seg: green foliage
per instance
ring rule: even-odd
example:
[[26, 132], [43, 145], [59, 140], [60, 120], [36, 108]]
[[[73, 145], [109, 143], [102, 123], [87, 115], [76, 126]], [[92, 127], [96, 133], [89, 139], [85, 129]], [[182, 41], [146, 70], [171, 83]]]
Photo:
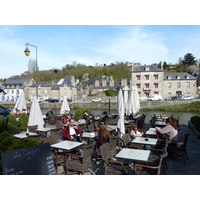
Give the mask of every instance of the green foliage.
[[196, 63], [195, 58], [191, 53], [187, 53], [184, 57], [184, 59], [182, 61], [184, 65], [192, 65]]
[[139, 110], [148, 111], [162, 111], [171, 112], [176, 111], [174, 112], [178, 111], [177, 112], [179, 111], [184, 112], [200, 112], [200, 102], [191, 102], [193, 103], [183, 104], [178, 105], [162, 106], [156, 107], [142, 108]]
[[[39, 71], [38, 74], [38, 81], [50, 81], [60, 79], [67, 75], [75, 76], [75, 78], [80, 80], [81, 81], [84, 74], [88, 74], [89, 79], [99, 78], [103, 75], [108, 76], [113, 76], [114, 80], [119, 81], [122, 79], [125, 79], [130, 80], [131, 78], [131, 67], [128, 66], [124, 63], [118, 63], [115, 65], [100, 67], [87, 66], [83, 64], [76, 64], [76, 66], [68, 65], [67, 65], [60, 70], [58, 69], [53, 69], [46, 71]], [[21, 74], [21, 77], [30, 77], [35, 78], [35, 72], [32, 73], [29, 72]]]
[[84, 111], [88, 111], [87, 112], [90, 116], [91, 112], [89, 109], [78, 109], [75, 114], [75, 120], [78, 120], [78, 118], [82, 118]]
[[117, 96], [118, 92], [119, 91], [112, 89], [107, 90], [105, 92], [106, 96]]
[[200, 117], [198, 116], [192, 116], [190, 120], [197, 130], [200, 131]]
[[[6, 132], [2, 132], [1, 134], [0, 132], [0, 156], [1, 154], [1, 153], [14, 150], [18, 149], [25, 148], [37, 145], [39, 144], [38, 142], [32, 139], [20, 139], [14, 138], [11, 134]], [[0, 158], [0, 174], [2, 174], [2, 170], [1, 157]]]
[[28, 120], [28, 115], [24, 113], [22, 113], [19, 118], [18, 124], [21, 131], [27, 130]]
[[19, 128], [18, 123], [18, 122], [15, 117], [16, 116], [11, 115], [8, 117], [7, 128], [8, 130], [17, 129]]
[[0, 133], [3, 132], [4, 128], [4, 122], [3, 117], [0, 117]]

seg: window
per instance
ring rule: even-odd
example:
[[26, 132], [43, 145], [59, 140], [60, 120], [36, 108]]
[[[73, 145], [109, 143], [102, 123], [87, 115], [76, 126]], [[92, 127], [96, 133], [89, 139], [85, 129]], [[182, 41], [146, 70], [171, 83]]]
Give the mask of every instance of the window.
[[137, 88], [141, 88], [139, 83], [138, 85], [137, 83]]
[[186, 87], [189, 88], [190, 88], [190, 82], [186, 82]]
[[155, 88], [158, 88], [158, 84], [155, 84]]
[[157, 79], [158, 81], [158, 75], [154, 75], [156, 81]]
[[136, 76], [137, 80], [140, 80], [140, 76]]
[[170, 82], [168, 82], [168, 88], [172, 88], [172, 83]]
[[148, 79], [149, 81], [149, 75], [145, 75], [147, 81]]
[[149, 84], [147, 83], [145, 84], [146, 88], [149, 88]]
[[14, 93], [14, 90], [12, 90], [12, 93]]
[[177, 87], [180, 88], [181, 88], [181, 83], [179, 82], [177, 82]]

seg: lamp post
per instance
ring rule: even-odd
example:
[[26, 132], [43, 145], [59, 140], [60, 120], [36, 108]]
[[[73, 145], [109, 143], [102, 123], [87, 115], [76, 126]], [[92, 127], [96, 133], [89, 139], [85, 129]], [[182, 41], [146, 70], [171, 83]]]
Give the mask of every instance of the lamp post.
[[36, 48], [36, 95], [38, 99], [38, 88], [37, 84], [38, 80], [38, 72], [37, 57], [37, 47], [34, 45], [27, 43], [25, 44], [26, 48], [24, 51], [25, 55], [28, 57], [30, 54], [30, 49], [29, 51], [28, 46], [31, 46]]

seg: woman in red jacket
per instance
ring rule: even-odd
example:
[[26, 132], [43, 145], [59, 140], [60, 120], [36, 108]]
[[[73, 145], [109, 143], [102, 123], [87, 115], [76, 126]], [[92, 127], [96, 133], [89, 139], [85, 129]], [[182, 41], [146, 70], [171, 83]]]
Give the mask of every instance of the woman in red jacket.
[[74, 126], [75, 121], [74, 119], [70, 119], [68, 123], [68, 127], [67, 125], [63, 130], [62, 134], [63, 140], [66, 140], [79, 141], [79, 138], [76, 136], [82, 133], [82, 130], [77, 127], [79, 126], [75, 125]]

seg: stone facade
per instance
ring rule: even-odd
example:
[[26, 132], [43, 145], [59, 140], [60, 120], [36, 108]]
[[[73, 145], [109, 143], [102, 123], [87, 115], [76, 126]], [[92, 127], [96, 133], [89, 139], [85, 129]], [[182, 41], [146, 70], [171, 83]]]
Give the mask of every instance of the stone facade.
[[131, 84], [137, 86], [139, 95], [142, 100], [148, 99], [148, 97], [157, 94], [162, 95], [163, 99], [170, 96], [176, 96], [180, 98], [183, 96], [191, 96], [196, 97], [197, 93], [196, 79], [194, 76], [190, 75], [187, 73], [164, 73], [162, 63], [158, 64], [154, 64], [147, 66], [146, 65], [142, 66], [137, 64], [138, 65], [132, 65], [132, 77]]

